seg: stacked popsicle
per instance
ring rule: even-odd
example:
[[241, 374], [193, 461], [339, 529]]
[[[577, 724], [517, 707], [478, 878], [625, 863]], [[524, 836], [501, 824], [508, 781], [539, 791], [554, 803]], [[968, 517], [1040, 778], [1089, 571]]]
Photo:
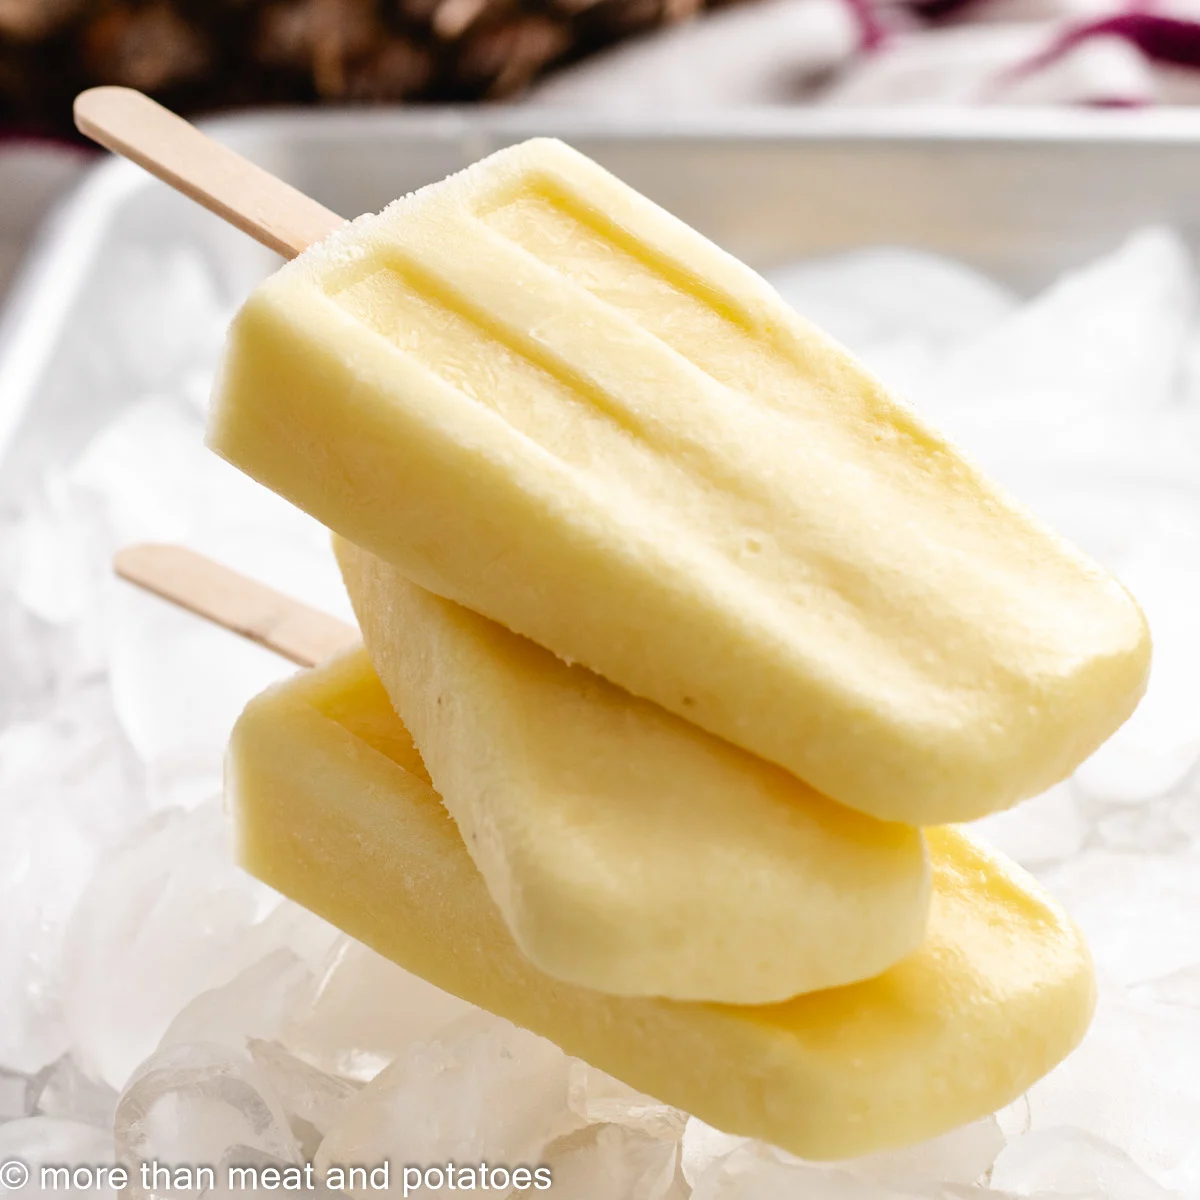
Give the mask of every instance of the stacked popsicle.
[[1145, 686], [1150, 642], [1138, 606], [1112, 578], [1016, 504], [741, 264], [568, 147], [542, 139], [511, 148], [343, 229], [262, 284], [233, 322], [209, 436], [218, 453], [329, 525], [366, 646], [252, 701], [232, 737], [230, 776], [246, 867], [410, 969], [707, 1121], [817, 1159], [849, 1156], [930, 1137], [1008, 1103], [1081, 1039], [1094, 1001], [1090, 960], [1075, 928], [1028, 877], [947, 824], [1001, 809], [1062, 779], [1128, 717]]

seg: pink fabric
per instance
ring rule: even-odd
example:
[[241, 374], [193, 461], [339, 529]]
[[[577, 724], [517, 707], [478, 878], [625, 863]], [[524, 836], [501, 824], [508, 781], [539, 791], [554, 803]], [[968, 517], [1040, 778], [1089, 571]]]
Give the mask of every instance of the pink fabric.
[[886, 40], [886, 23], [881, 20], [874, 0], [846, 0], [851, 12], [861, 31], [861, 50], [868, 52], [878, 50]]
[[1200, 0], [762, 0], [717, 11], [699, 20], [620, 47], [551, 78], [531, 98], [534, 103], [580, 108], [661, 111], [798, 103], [839, 106], [1066, 104], [1105, 107], [1140, 107], [1159, 104], [1200, 104]]
[[1135, 47], [1151, 61], [1200, 68], [1200, 22], [1162, 15], [1139, 8], [1070, 27], [1059, 36], [1046, 52], [1028, 65], [1030, 70], [1051, 62], [1092, 38], [1106, 36], [1119, 36]]
[[[1161, 0], [912, 0], [870, 0], [872, 26], [888, 31], [874, 36], [866, 49], [883, 61], [849, 65], [840, 86], [835, 83], [828, 98], [860, 103], [902, 100], [953, 100], [986, 103], [1069, 103], [1111, 107], [1200, 102], [1200, 0], [1169, 3]], [[961, 56], [957, 72], [942, 71], [945, 44], [954, 41]], [[958, 77], [958, 88], [947, 95], [944, 89], [951, 76]], [[857, 13], [863, 0], [846, 0]], [[928, 88], [918, 85], [923, 74]]]

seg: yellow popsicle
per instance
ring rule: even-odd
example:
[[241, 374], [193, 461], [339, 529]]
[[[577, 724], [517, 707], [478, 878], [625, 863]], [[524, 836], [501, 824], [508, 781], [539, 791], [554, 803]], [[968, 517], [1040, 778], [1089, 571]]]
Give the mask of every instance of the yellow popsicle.
[[480, 616], [409, 583], [395, 568], [340, 538], [334, 546], [371, 659], [519, 948], [537, 967], [560, 979], [612, 993], [759, 1004], [873, 977], [916, 948], [923, 937], [930, 899], [923, 836], [913, 827], [877, 821], [826, 799], [778, 767], [750, 755]]
[[209, 443], [229, 460], [432, 592], [460, 603], [797, 775], [831, 798], [884, 819], [926, 824], [975, 818], [1060, 781], [1129, 716], [1146, 683], [1150, 641], [1137, 605], [1105, 572], [1018, 506], [825, 336], [797, 316], [761, 278], [584, 157], [558, 142], [538, 139], [503, 151], [336, 233], [257, 288], [233, 323], [212, 412]]
[[366, 657], [355, 652], [261, 694], [247, 707], [232, 736], [226, 775], [242, 864], [254, 874], [433, 984], [535, 1031], [626, 1082], [728, 1131], [758, 1137], [810, 1159], [842, 1158], [915, 1142], [979, 1117], [1012, 1100], [1074, 1047], [1087, 1029], [1095, 983], [1087, 950], [1069, 921], [1024, 873], [952, 829], [930, 830], [934, 891], [928, 937], [920, 949], [874, 980], [758, 1008], [607, 995], [553, 980], [518, 952]]

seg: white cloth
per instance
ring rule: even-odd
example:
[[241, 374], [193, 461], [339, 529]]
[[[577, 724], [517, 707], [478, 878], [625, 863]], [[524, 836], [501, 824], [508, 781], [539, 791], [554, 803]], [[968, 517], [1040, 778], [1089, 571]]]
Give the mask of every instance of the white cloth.
[[733, 107], [768, 103], [790, 103], [811, 98], [816, 81], [850, 61], [858, 52], [863, 33], [853, 7], [842, 0], [753, 0], [622, 45], [548, 78], [528, 99], [533, 103], [615, 111], [679, 111], [701, 106]]
[[1200, 0], [853, 0], [765, 0], [722, 10], [615, 49], [550, 78], [528, 98], [532, 104], [609, 110], [676, 111], [809, 101], [822, 105], [887, 106], [910, 104], [1079, 104], [1127, 107], [1200, 103]]

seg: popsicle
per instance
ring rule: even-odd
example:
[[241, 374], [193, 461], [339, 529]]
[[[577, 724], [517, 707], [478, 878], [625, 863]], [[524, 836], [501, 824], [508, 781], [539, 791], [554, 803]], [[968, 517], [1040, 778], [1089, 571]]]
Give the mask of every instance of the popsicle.
[[392, 565], [338, 538], [334, 547], [371, 658], [520, 951], [544, 972], [562, 980], [614, 993], [761, 1004], [873, 977], [915, 949], [923, 938], [930, 899], [923, 836], [913, 827], [877, 821], [826, 799], [785, 772], [524, 639], [496, 623], [410, 583]]
[[208, 442], [220, 454], [428, 590], [482, 614], [726, 740], [779, 765], [836, 800], [879, 818], [922, 824], [979, 817], [1060, 781], [1128, 717], [1146, 684], [1150, 641], [1139, 608], [1115, 580], [1011, 499], [828, 338], [797, 316], [761, 278], [576, 151], [542, 138], [509, 148], [335, 232], [255, 289], [232, 324], [212, 410]]
[[[1087, 1029], [1095, 989], [1088, 953], [1069, 919], [1018, 869], [950, 827], [930, 830], [934, 894], [927, 938], [921, 948], [875, 979], [766, 1006], [741, 1006], [607, 995], [549, 978], [520, 954], [425, 772], [412, 741], [361, 650], [270, 689], [250, 703], [232, 733], [226, 779], [241, 861], [247, 870], [405, 967], [447, 990], [547, 1037], [572, 1054], [727, 1131], [763, 1138], [807, 1158], [834, 1159], [899, 1146], [938, 1134], [1007, 1104], [1068, 1053]], [[775, 954], [794, 953], [782, 942]]]

